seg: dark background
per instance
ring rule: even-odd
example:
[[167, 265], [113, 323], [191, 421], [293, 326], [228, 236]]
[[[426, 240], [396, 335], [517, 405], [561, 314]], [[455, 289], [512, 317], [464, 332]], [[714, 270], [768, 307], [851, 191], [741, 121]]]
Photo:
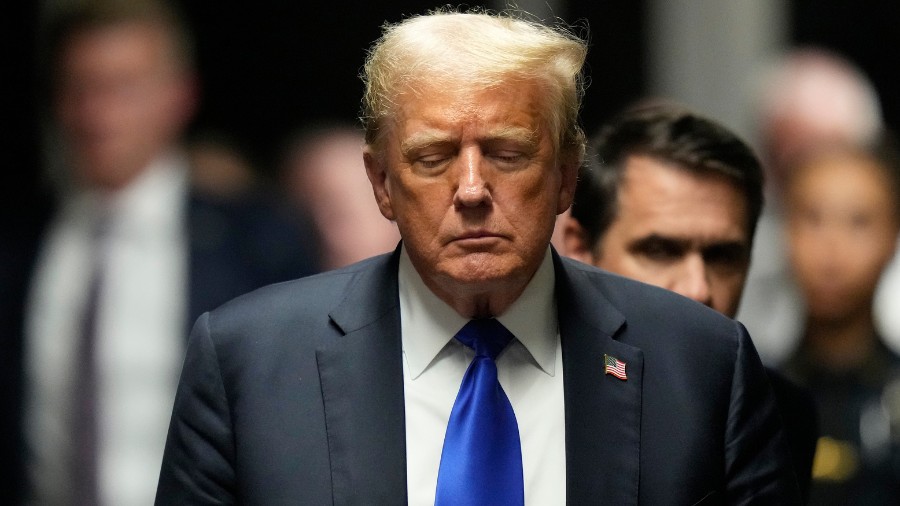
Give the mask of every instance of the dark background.
[[792, 0], [790, 4], [792, 39], [795, 44], [817, 44], [834, 50], [859, 66], [872, 81], [880, 97], [885, 121], [888, 127], [894, 129], [900, 128], [900, 0], [875, 0], [860, 2], [849, 0]]
[[[381, 24], [432, 8], [436, 3], [409, 0], [324, 2], [318, 1], [259, 0], [240, 4], [208, 0], [182, 0], [178, 2], [195, 34], [202, 89], [202, 105], [191, 132], [219, 132], [235, 140], [265, 176], [270, 174], [279, 150], [288, 135], [306, 125], [323, 121], [356, 121], [362, 89], [358, 74], [368, 45], [379, 36]], [[38, 93], [36, 46], [39, 14], [36, 2], [9, 2], [0, 18], [0, 61], [5, 91], [0, 92], [0, 109], [3, 163], [0, 179], [0, 205], [5, 212], [16, 213], [27, 208], [39, 186], [41, 165], [38, 111], [43, 99]], [[793, 43], [817, 43], [841, 53], [857, 63], [872, 78], [881, 96], [886, 120], [893, 128], [900, 119], [900, 77], [897, 72], [900, 49], [900, 1], [882, 0], [862, 3], [851, 0], [795, 0], [789, 1]], [[588, 72], [591, 77], [583, 113], [584, 128], [590, 133], [607, 117], [645, 92], [644, 55], [645, 51], [644, 0], [597, 0], [573, 2], [567, 7], [566, 20], [577, 25], [587, 22], [591, 32]]]
[[[285, 135], [311, 122], [324, 121], [356, 121], [363, 88], [358, 75], [368, 47], [380, 34], [380, 26], [384, 21], [397, 22], [406, 15], [425, 12], [436, 3], [418, 1], [370, 2], [357, 1], [341, 2], [340, 16], [332, 4], [269, 1], [255, 3], [253, 8], [237, 6], [217, 6], [216, 2], [182, 1], [183, 9], [195, 33], [205, 96], [194, 130], [222, 129], [233, 138], [241, 139], [261, 168], [271, 167]], [[641, 3], [630, 0], [601, 1], [568, 8], [569, 22], [578, 26], [586, 20], [591, 28], [593, 46], [602, 50], [591, 51], [591, 67], [606, 78], [593, 81], [585, 104], [584, 119], [593, 121], [639, 95], [643, 85], [641, 70]]]

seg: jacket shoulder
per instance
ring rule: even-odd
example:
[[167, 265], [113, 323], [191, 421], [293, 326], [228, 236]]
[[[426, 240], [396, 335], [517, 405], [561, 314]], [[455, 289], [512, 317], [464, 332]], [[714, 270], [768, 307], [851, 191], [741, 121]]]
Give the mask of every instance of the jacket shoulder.
[[724, 325], [729, 328], [733, 327], [735, 321], [702, 304], [669, 290], [645, 283], [600, 269], [571, 259], [561, 258], [564, 274], [573, 290], [571, 303], [577, 304], [588, 310], [599, 301], [610, 305], [628, 321], [635, 320], [664, 321], [667, 325], [678, 324], [720, 327]]
[[321, 335], [327, 331], [336, 332], [331, 313], [337, 309], [352, 304], [354, 312], [365, 315], [378, 311], [384, 312], [388, 306], [391, 279], [396, 284], [396, 273], [391, 270], [392, 255], [380, 255], [343, 268], [293, 280], [267, 285], [232, 299], [208, 313], [207, 323], [210, 333], [216, 339], [224, 339], [228, 337], [253, 336], [258, 339], [268, 335], [291, 333], [298, 335]]

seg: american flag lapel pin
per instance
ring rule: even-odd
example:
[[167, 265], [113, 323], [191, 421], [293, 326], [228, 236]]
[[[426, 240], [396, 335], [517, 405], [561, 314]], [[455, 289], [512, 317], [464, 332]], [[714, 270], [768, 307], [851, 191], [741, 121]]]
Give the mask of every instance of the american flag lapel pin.
[[615, 357], [605, 354], [604, 357], [605, 374], [610, 374], [621, 380], [627, 380], [626, 368], [626, 364]]

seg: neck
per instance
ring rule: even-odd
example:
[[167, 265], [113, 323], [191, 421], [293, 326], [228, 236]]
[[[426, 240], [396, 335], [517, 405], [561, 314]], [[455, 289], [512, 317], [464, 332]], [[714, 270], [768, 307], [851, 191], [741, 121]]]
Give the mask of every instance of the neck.
[[808, 317], [804, 340], [815, 361], [829, 370], [839, 372], [857, 368], [863, 363], [873, 350], [875, 343], [875, 327], [871, 312], [867, 311], [862, 314], [840, 320], [827, 320]]
[[521, 295], [528, 283], [518, 283], [512, 286], [501, 286], [486, 290], [482, 289], [478, 290], [467, 289], [466, 287], [449, 287], [434, 285], [426, 280], [426, 284], [432, 292], [462, 316], [470, 319], [495, 317], [504, 313]]

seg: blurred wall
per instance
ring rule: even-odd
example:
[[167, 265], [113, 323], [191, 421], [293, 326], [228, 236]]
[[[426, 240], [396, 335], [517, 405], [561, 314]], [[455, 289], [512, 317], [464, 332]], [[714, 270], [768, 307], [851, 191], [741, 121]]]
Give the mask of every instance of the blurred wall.
[[678, 100], [706, 114], [718, 119], [751, 141], [754, 133], [752, 113], [748, 99], [752, 94], [756, 75], [762, 65], [786, 45], [789, 37], [785, 0], [736, 0], [724, 2], [717, 0], [647, 0], [647, 44], [648, 92]]

